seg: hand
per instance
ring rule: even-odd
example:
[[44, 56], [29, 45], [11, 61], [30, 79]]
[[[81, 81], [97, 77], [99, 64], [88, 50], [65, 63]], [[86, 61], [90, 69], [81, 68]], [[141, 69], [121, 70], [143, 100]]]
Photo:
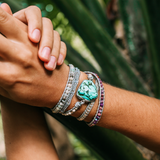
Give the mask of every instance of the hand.
[[[56, 67], [56, 65], [62, 65], [63, 62], [66, 56], [66, 46], [64, 42], [60, 42], [60, 37], [57, 31], [53, 31], [53, 26], [51, 21], [47, 18], [42, 18], [40, 9], [38, 7], [34, 6], [31, 6], [27, 8], [22, 10], [21, 10], [13, 15], [13, 16], [21, 21], [27, 25], [28, 25], [28, 36], [31, 41], [35, 43], [39, 43], [39, 48], [38, 55], [41, 60], [45, 62], [44, 65], [47, 70], [54, 70]], [[12, 16], [12, 12], [9, 6], [5, 3], [4, 2], [1, 6], [2, 9], [6, 11]]]
[[0, 7], [0, 31], [4, 36], [0, 35], [0, 45], [1, 43], [0, 52], [0, 94], [17, 102], [24, 103], [35, 106], [44, 106], [52, 108], [56, 104], [60, 98], [62, 94], [66, 84], [69, 70], [69, 68], [64, 64], [53, 72], [46, 71], [43, 66], [42, 62], [38, 59], [37, 55], [38, 49], [38, 44], [32, 43], [28, 38], [28, 31], [26, 25], [21, 22], [14, 17], [8, 14], [2, 9]]

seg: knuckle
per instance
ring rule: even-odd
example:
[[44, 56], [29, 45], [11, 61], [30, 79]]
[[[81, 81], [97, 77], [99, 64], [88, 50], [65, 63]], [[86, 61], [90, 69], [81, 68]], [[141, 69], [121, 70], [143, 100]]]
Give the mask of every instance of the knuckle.
[[56, 41], [59, 45], [61, 43], [61, 39], [60, 34], [56, 31], [54, 31], [54, 41]]
[[61, 42], [61, 46], [65, 51], [67, 48], [66, 44], [62, 41]]
[[60, 51], [60, 48], [57, 46], [55, 46], [53, 51], [52, 51], [51, 55], [56, 57], [57, 59], [58, 57], [58, 55]]
[[49, 18], [43, 17], [43, 22], [48, 24], [51, 25], [52, 25], [52, 22]]
[[58, 32], [54, 30], [54, 36], [58, 39], [60, 40], [60, 36]]
[[66, 54], [67, 47], [65, 43], [61, 41], [61, 52], [64, 54]]
[[19, 59], [19, 60], [24, 68], [27, 68], [31, 66], [32, 64], [33, 55], [32, 52], [28, 52], [30, 51], [26, 52], [25, 54], [20, 54]]
[[7, 80], [7, 85], [10, 89], [11, 88], [16, 84], [16, 79], [14, 74], [10, 74], [9, 77], [8, 82]]
[[33, 5], [28, 7], [29, 9], [34, 11], [35, 13], [35, 11], [41, 13], [41, 11], [39, 7]]
[[13, 69], [11, 71], [10, 69], [7, 73], [7, 70], [5, 74], [4, 75], [5, 79], [4, 77], [4, 83], [3, 83], [5, 88], [9, 89], [12, 88], [13, 88], [13, 87], [16, 83], [16, 75], [17, 75], [15, 71]]
[[7, 22], [8, 21], [8, 17], [7, 13], [6, 13], [2, 10], [0, 10], [0, 22], [3, 23]]
[[67, 48], [65, 43], [63, 42], [61, 42], [61, 47], [60, 52], [65, 58], [67, 53]]

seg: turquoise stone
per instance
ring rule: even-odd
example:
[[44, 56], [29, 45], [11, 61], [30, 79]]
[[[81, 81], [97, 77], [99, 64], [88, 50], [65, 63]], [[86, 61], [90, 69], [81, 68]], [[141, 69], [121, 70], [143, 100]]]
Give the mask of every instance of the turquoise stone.
[[96, 87], [94, 83], [90, 80], [84, 80], [81, 84], [79, 88], [78, 87], [77, 95], [80, 99], [84, 99], [88, 101], [89, 102], [97, 98], [98, 96], [98, 92]]

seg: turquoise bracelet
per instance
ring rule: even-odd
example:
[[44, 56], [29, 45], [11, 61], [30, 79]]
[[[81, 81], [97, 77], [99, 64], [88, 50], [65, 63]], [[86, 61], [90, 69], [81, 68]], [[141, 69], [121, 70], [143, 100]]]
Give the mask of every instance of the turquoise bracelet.
[[88, 74], [88, 80], [84, 80], [79, 87], [77, 91], [77, 94], [76, 94], [79, 100], [80, 99], [81, 101], [76, 102], [75, 106], [71, 109], [63, 113], [62, 115], [68, 116], [72, 114], [78, 110], [83, 104], [87, 102], [88, 103], [92, 103], [90, 102], [96, 101], [94, 100], [98, 97], [98, 93], [96, 85], [93, 82], [93, 76], [90, 74]]
[[105, 92], [103, 84], [101, 80], [97, 74], [90, 72], [89, 73], [88, 71], [84, 73], [88, 74], [92, 74], [97, 80], [99, 84], [100, 90], [99, 102], [97, 110], [95, 115], [91, 122], [87, 123], [89, 127], [90, 126], [91, 127], [96, 125], [99, 121], [101, 119], [104, 107], [105, 96]]

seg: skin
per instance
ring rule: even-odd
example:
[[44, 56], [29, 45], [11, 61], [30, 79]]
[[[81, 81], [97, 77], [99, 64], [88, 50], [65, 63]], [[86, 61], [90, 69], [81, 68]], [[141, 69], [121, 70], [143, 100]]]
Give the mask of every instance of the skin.
[[[2, 46], [0, 49], [0, 55], [2, 58], [0, 65], [4, 67], [5, 72], [0, 70], [0, 94], [6, 97], [19, 102], [37, 106], [41, 107], [44, 106], [51, 108], [58, 102], [63, 92], [68, 77], [69, 69], [65, 64], [55, 69], [54, 72], [46, 72], [43, 67], [36, 55], [38, 51], [38, 47], [34, 45], [26, 38], [27, 34], [20, 30], [19, 29], [20, 34], [9, 33], [10, 23], [15, 24], [13, 17], [9, 17], [4, 22], [4, 18], [0, 17], [0, 25], [1, 31], [8, 38], [0, 37], [0, 41]], [[159, 135], [160, 131], [160, 126], [158, 122], [160, 121], [160, 100], [142, 95], [132, 92], [127, 91], [114, 87], [104, 83], [105, 93], [105, 100], [104, 111], [101, 119], [98, 124], [98, 126], [115, 130], [120, 132], [126, 135], [139, 143], [152, 150], [160, 154], [160, 139]], [[87, 122], [91, 121], [95, 114], [97, 108], [98, 102], [97, 98], [93, 109], [85, 121]], [[78, 117], [84, 110], [87, 105], [83, 105], [73, 116]], [[73, 107], [78, 100], [75, 94], [70, 105], [69, 109]], [[78, 87], [82, 81], [88, 77], [81, 71], [80, 79]], [[13, 51], [13, 48], [16, 48], [16, 53], [20, 53], [16, 56]], [[9, 44], [7, 50], [5, 47], [5, 43]], [[0, 10], [0, 16], [4, 14], [2, 10]], [[11, 29], [16, 31], [16, 25]], [[26, 63], [26, 59], [28, 60]]]
[[[30, 160], [35, 159], [39, 160], [44, 159], [53, 160], [59, 160], [53, 143], [47, 126], [43, 112], [40, 108], [32, 107], [22, 104], [17, 103], [8, 99], [1, 97], [1, 107], [3, 123], [4, 134], [5, 136], [6, 156], [8, 160]], [[21, 15], [25, 14], [22, 19], [18, 17], [16, 18], [26, 23], [33, 28], [37, 28], [38, 24], [37, 24], [41, 19], [41, 14], [37, 14], [37, 9], [36, 11], [34, 7], [30, 8], [20, 11], [14, 15], [15, 17]], [[66, 54], [66, 48], [63, 42], [60, 42], [59, 36], [55, 37], [50, 37], [54, 40], [50, 42], [56, 42], [60, 48], [56, 47], [60, 52], [55, 53], [60, 57], [61, 53], [65, 58]], [[46, 35], [42, 33], [42, 37], [40, 41], [40, 49], [45, 45], [51, 44], [47, 42], [48, 38], [45, 42], [44, 40]], [[13, 15], [8, 5], [3, 3], [1, 7], [11, 15]], [[34, 15], [33, 17], [39, 21], [37, 23], [33, 23], [33, 21], [27, 18], [30, 12]], [[47, 26], [47, 19], [45, 19], [43, 26], [45, 26], [48, 30], [48, 28], [53, 29], [52, 25]], [[36, 39], [35, 39], [29, 35], [30, 40], [35, 43], [36, 43]], [[26, 25], [20, 25], [20, 27], [25, 30]], [[47, 34], [46, 30], [43, 29], [42, 32]], [[41, 56], [39, 53], [39, 57], [42, 61]], [[46, 62], [45, 68], [48, 69]], [[61, 63], [63, 63], [63, 59], [61, 59]], [[54, 45], [52, 43], [52, 48]], [[56, 64], [61, 65], [60, 63]], [[39, 42], [38, 38], [37, 42]]]
[[[44, 63], [45, 61], [44, 66], [46, 69], [51, 71], [55, 69], [56, 65], [62, 65], [63, 62], [66, 56], [66, 55], [64, 51], [66, 50], [66, 46], [65, 43], [60, 40], [60, 36], [57, 31], [55, 31], [53, 30], [53, 26], [51, 20], [47, 18], [42, 18], [40, 9], [38, 7], [34, 6], [30, 6], [26, 8], [19, 11], [14, 14], [13, 15], [14, 17], [22, 22], [27, 25], [28, 25], [28, 28], [25, 27], [20, 25], [24, 30], [28, 30], [28, 33], [27, 33], [30, 40], [34, 43], [39, 43], [39, 49], [38, 53], [39, 59], [43, 61]], [[1, 3], [1, 8], [7, 12], [11, 15], [12, 15], [12, 11], [8, 5], [9, 4], [4, 3], [2, 5]]]
[[57, 160], [59, 159], [50, 135], [42, 110], [40, 108], [32, 107], [27, 105], [21, 104], [19, 104], [13, 101], [7, 99], [3, 97], [0, 98], [3, 102], [1, 107], [3, 124], [5, 142], [6, 150], [6, 156], [7, 160], [45, 160], [43, 159], [52, 160]]

